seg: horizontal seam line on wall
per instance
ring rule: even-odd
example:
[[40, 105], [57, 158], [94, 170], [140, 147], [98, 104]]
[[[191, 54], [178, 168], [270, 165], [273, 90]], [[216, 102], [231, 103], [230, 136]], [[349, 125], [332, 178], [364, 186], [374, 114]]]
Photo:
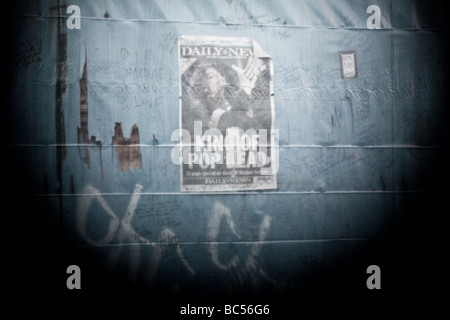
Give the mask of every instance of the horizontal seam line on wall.
[[[277, 148], [308, 148], [341, 149], [448, 149], [448, 146], [438, 146], [440, 145], [432, 146], [408, 145], [360, 145], [362, 146], [354, 145], [325, 145], [303, 144], [280, 144]], [[100, 145], [92, 144], [12, 144], [7, 147], [16, 147], [20, 148], [33, 147], [89, 147], [98, 148]], [[135, 147], [137, 146], [145, 148], [169, 148], [178, 147], [181, 145], [177, 144], [159, 144], [155, 145], [151, 144], [133, 144], [125, 145], [103, 144], [100, 146], [105, 147]], [[186, 147], [188, 145], [182, 145]]]
[[[216, 192], [143, 192], [138, 194], [141, 196], [193, 196], [216, 195], [267, 195], [312, 195], [323, 194], [327, 195], [338, 194], [406, 194], [429, 193], [433, 193], [433, 190], [427, 191], [423, 190], [407, 191], [398, 191], [368, 190], [349, 190], [347, 191], [344, 190], [340, 191], [279, 191], [281, 192], [244, 191]], [[35, 197], [67, 197], [90, 196], [130, 196], [134, 193], [76, 193], [72, 194], [68, 193], [57, 194], [53, 193], [51, 194], [34, 194]]]
[[353, 237], [355, 238], [334, 238], [312, 239], [279, 240], [266, 240], [260, 241], [256, 240], [250, 241], [188, 241], [164, 242], [151, 241], [152, 243], [137, 242], [123, 243], [108, 244], [92, 245], [74, 245], [74, 247], [102, 247], [125, 246], [139, 246], [166, 245], [218, 245], [227, 244], [246, 245], [265, 244], [288, 243], [297, 243], [316, 242], [355, 241], [380, 241], [392, 240], [391, 238], [385, 237], [367, 237], [359, 238]]
[[[423, 31], [440, 31], [444, 32], [449, 30], [445, 27], [407, 27], [401, 28], [389, 26], [378, 29], [368, 29], [367, 27], [345, 26], [320, 26], [308, 25], [284, 24], [247, 23], [227, 22], [217, 21], [198, 21], [178, 20], [158, 19], [154, 18], [142, 19], [133, 18], [93, 17], [81, 16], [80, 20], [99, 20], [107, 22], [112, 21], [139, 22], [173, 23], [188, 24], [211, 25], [234, 27], [269, 27], [284, 28], [305, 29], [328, 30], [352, 30], [359, 31], [364, 30], [372, 32], [380, 32], [385, 31], [389, 32], [394, 31], [408, 31], [412, 32]], [[10, 14], [9, 16], [45, 19], [56, 19], [58, 18], [67, 19], [68, 15], [44, 15], [22, 14]]]

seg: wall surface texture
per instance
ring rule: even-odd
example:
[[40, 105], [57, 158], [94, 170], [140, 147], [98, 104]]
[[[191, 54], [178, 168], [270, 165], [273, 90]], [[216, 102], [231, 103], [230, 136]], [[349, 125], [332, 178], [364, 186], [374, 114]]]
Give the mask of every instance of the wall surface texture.
[[[419, 302], [445, 274], [440, 259], [445, 256], [441, 240], [448, 193], [448, 58], [448, 11], [437, 1], [376, 0], [264, 1], [241, 0], [195, 1], [54, 1], [19, 1], [8, 7], [7, 42], [5, 127], [7, 146], [4, 150], [7, 185], [5, 215], [13, 221], [5, 225], [8, 232], [8, 265], [14, 272], [12, 298], [34, 301], [91, 301], [105, 297], [113, 303], [150, 297], [146, 306], [155, 310], [168, 301], [167, 314], [179, 315], [183, 304], [218, 306], [220, 301], [261, 304], [286, 297], [308, 297], [315, 301], [376, 301], [375, 305], [394, 304], [399, 295]], [[279, 133], [279, 165], [276, 190], [181, 192], [179, 167], [170, 157], [178, 141], [172, 140], [173, 131], [179, 128], [180, 98], [178, 38], [189, 35], [252, 38], [272, 58], [273, 78], [274, 127]], [[342, 77], [341, 52], [354, 52], [356, 73], [349, 77]], [[367, 288], [368, 266], [377, 264], [381, 271], [381, 290]], [[79, 265], [81, 272], [81, 289], [66, 288], [69, 265]], [[297, 306], [273, 303], [272, 314], [303, 305], [300, 299]], [[79, 8], [79, 16], [67, 9], [71, 4]]]

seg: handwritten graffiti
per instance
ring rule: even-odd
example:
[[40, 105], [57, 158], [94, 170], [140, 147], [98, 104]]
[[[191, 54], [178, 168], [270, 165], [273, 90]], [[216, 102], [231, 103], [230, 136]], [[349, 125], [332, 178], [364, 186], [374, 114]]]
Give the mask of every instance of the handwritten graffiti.
[[[129, 203], [126, 213], [120, 221], [116, 214], [101, 195], [99, 190], [90, 186], [85, 187], [84, 192], [87, 196], [83, 197], [80, 201], [76, 215], [76, 223], [77, 229], [85, 241], [94, 246], [105, 245], [110, 243], [116, 238], [119, 243], [126, 243], [132, 241], [136, 241], [150, 246], [154, 248], [153, 254], [151, 258], [151, 265], [156, 268], [150, 270], [150, 280], [154, 277], [157, 268], [164, 252], [170, 244], [175, 246], [178, 255], [184, 265], [191, 274], [196, 274], [187, 261], [179, 245], [175, 234], [168, 228], [163, 229], [160, 234], [157, 242], [153, 242], [137, 233], [131, 224], [140, 196], [143, 187], [137, 184]], [[100, 239], [94, 239], [88, 234], [86, 222], [89, 208], [95, 199], [106, 212], [110, 218], [107, 235]], [[130, 278], [135, 280], [137, 273], [140, 260], [140, 256], [139, 252], [132, 252], [130, 263]], [[116, 246], [111, 254], [109, 264], [114, 265], [118, 260], [122, 252], [122, 246]]]
[[240, 262], [240, 258], [236, 255], [225, 264], [220, 261], [219, 256], [219, 251], [217, 242], [222, 223], [225, 222], [233, 233], [238, 239], [242, 239], [241, 235], [238, 232], [235, 224], [232, 218], [229, 208], [227, 207], [218, 200], [213, 206], [207, 228], [208, 232], [209, 249], [213, 263], [221, 269], [226, 270], [235, 269], [239, 280], [241, 282], [248, 276], [252, 276], [256, 282], [257, 277], [255, 276], [258, 274], [262, 275], [265, 279], [275, 284], [275, 281], [269, 277], [257, 263], [256, 259], [261, 249], [262, 242], [265, 238], [270, 227], [271, 221], [271, 217], [265, 215], [261, 224], [257, 241], [253, 244], [250, 253], [241, 266]]
[[[153, 234], [145, 228], [133, 227], [131, 223], [136, 213], [138, 217], [143, 214], [137, 208], [143, 186], [137, 184], [130, 199], [126, 211], [122, 218], [112, 209], [99, 190], [91, 186], [85, 186], [83, 195], [79, 200], [76, 213], [76, 228], [85, 242], [93, 246], [103, 246], [111, 244], [118, 244], [109, 246], [110, 251], [108, 257], [107, 265], [112, 266], [117, 264], [121, 256], [126, 254], [123, 244], [136, 242], [152, 248], [145, 277], [150, 281], [154, 280], [157, 271], [166, 250], [174, 247], [176, 254], [176, 258], [181, 260], [184, 267], [191, 275], [196, 275], [195, 271], [184, 254], [176, 235], [170, 228], [161, 224], [158, 226], [164, 228], [159, 233], [155, 242], [148, 238]], [[229, 208], [218, 199], [208, 213], [208, 217], [205, 227], [209, 253], [211, 261], [219, 270], [230, 273], [239, 284], [244, 281], [251, 281], [256, 286], [262, 278], [276, 286], [276, 281], [267, 275], [257, 260], [271, 224], [271, 216], [263, 215], [256, 241], [246, 242], [235, 223]], [[236, 254], [226, 261], [220, 253], [220, 235], [227, 227], [239, 243], [244, 245], [247, 256], [243, 258], [244, 254]], [[107, 230], [103, 235], [93, 234], [88, 222], [88, 217], [90, 209], [96, 201], [106, 214]], [[129, 252], [128, 272], [130, 280], [136, 280], [142, 260], [142, 255], [139, 249]]]

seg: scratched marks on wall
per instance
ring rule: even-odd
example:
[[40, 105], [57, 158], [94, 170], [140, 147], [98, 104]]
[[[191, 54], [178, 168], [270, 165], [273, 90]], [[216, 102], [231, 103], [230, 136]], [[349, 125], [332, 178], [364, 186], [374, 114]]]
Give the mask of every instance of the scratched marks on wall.
[[[82, 75], [79, 82], [80, 88], [80, 125], [77, 129], [78, 137], [78, 146], [81, 159], [87, 164], [88, 168], [91, 166], [89, 153], [90, 145], [97, 146], [100, 151], [100, 156], [101, 178], [104, 179], [102, 160], [102, 143], [93, 136], [89, 137], [89, 111], [88, 88], [87, 52], [85, 47], [85, 59], [83, 67]], [[133, 125], [129, 138], [125, 138], [123, 134], [122, 122], [116, 122], [114, 128], [114, 135], [112, 138], [112, 143], [115, 147], [118, 155], [119, 169], [120, 173], [129, 170], [133, 173], [136, 168], [142, 168], [142, 156], [140, 152], [140, 144], [139, 129], [137, 124]]]
[[26, 69], [42, 61], [41, 55], [42, 49], [41, 39], [36, 36], [27, 37], [19, 42], [13, 49], [14, 55], [12, 64], [15, 66], [21, 66]]
[[130, 138], [125, 138], [123, 134], [122, 123], [116, 121], [114, 129], [114, 135], [112, 138], [112, 144], [115, 145], [118, 156], [119, 166], [120, 173], [129, 170], [133, 172], [137, 168], [142, 168], [142, 156], [140, 152], [140, 146], [139, 129], [137, 124], [134, 124], [131, 129]]
[[[89, 154], [91, 146], [98, 146], [100, 155], [101, 178], [104, 178], [103, 172], [102, 155], [102, 144], [100, 140], [97, 140], [95, 136], [89, 136], [89, 116], [88, 81], [88, 69], [87, 71], [88, 61], [86, 48], [85, 44], [85, 59], [83, 67], [82, 75], [79, 82], [80, 90], [80, 125], [77, 129], [78, 145], [78, 151], [83, 162], [90, 168], [91, 166], [90, 154]], [[139, 129], [137, 124], [134, 124], [131, 130], [129, 138], [125, 138], [123, 133], [122, 122], [116, 122], [114, 128], [114, 135], [112, 138], [112, 143], [116, 148], [118, 159], [120, 173], [129, 170], [133, 173], [136, 168], [142, 168], [142, 156], [140, 152], [140, 142]]]
[[[88, 83], [87, 62], [87, 58], [86, 45], [85, 47], [85, 60], [83, 68], [82, 76], [79, 82], [80, 88], [80, 127], [77, 128], [78, 134], [78, 140], [80, 157], [82, 158], [83, 162], [87, 164], [88, 168], [90, 167], [89, 144], [94, 145], [99, 147], [100, 151], [100, 157], [101, 177], [103, 181], [103, 167], [101, 157], [102, 152], [101, 151], [102, 146], [101, 141], [97, 140], [95, 136], [89, 137], [89, 132], [88, 121], [89, 117], [88, 100]], [[81, 154], [80, 145], [81, 141], [84, 145], [84, 158]]]

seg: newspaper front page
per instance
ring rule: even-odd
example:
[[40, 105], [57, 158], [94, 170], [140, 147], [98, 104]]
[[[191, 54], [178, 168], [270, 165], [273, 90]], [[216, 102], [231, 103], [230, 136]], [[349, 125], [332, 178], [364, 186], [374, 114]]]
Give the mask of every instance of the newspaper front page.
[[274, 130], [273, 69], [270, 56], [264, 52], [258, 44], [249, 38], [190, 36], [182, 36], [179, 40], [180, 108], [180, 145], [181, 191], [226, 191], [272, 189], [277, 188], [276, 174], [278, 167], [278, 131]]

